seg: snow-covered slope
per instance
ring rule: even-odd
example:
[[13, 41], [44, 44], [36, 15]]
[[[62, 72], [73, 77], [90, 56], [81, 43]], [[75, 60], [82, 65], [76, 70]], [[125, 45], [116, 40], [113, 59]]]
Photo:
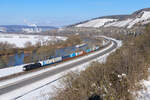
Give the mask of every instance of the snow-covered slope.
[[132, 19], [134, 20], [130, 23], [129, 22], [128, 28], [132, 28], [136, 23], [144, 22], [150, 20], [150, 11], [143, 11], [145, 12], [141, 12], [143, 13], [141, 17], [139, 18]]
[[110, 26], [119, 27], [127, 27], [125, 26], [130, 25], [128, 24], [132, 22], [132, 19], [125, 19], [127, 20], [112, 22], [114, 23], [110, 23], [104, 26], [105, 27], [112, 27]]
[[[77, 27], [124, 27], [131, 28], [136, 25], [142, 25], [146, 24], [150, 22], [150, 10], [148, 7], [147, 9], [143, 9], [135, 12], [134, 13], [123, 18], [120, 18], [118, 17], [114, 19], [109, 18], [107, 18], [112, 16], [110, 16], [102, 17], [88, 21], [81, 23], [80, 23], [74, 26]], [[118, 16], [117, 14], [116, 16]]]
[[105, 18], [101, 19], [97, 19], [89, 21], [89, 22], [77, 25], [76, 27], [100, 27], [104, 25], [105, 25], [105, 23], [111, 22], [116, 20], [118, 19], [108, 19]]

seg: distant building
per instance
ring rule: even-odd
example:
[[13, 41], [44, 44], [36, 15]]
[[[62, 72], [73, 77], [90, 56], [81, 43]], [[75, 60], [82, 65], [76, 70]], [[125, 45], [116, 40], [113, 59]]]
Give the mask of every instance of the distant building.
[[26, 20], [23, 21], [27, 24], [28, 28], [23, 28], [22, 31], [26, 33], [38, 33], [42, 32], [42, 28], [37, 28], [39, 27], [35, 24], [30, 23]]
[[42, 29], [37, 27], [32, 27], [34, 28], [23, 28], [22, 31], [26, 33], [38, 33], [42, 32]]

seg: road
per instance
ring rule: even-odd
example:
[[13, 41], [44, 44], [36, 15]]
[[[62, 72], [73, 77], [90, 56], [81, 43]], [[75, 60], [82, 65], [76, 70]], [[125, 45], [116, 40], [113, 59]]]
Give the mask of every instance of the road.
[[67, 70], [77, 66], [81, 64], [83, 64], [92, 60], [100, 56], [102, 56], [107, 53], [111, 52], [113, 50], [117, 47], [117, 43], [115, 41], [111, 41], [114, 42], [114, 45], [110, 48], [94, 56], [89, 57], [85, 59], [81, 60], [77, 62], [75, 62], [69, 65], [58, 68], [57, 69], [46, 72], [40, 75], [35, 76], [31, 78], [29, 78], [25, 80], [23, 80], [14, 84], [8, 86], [0, 89], [0, 95], [7, 93], [19, 88], [29, 85], [33, 83], [49, 77], [55, 75], [59, 73]]

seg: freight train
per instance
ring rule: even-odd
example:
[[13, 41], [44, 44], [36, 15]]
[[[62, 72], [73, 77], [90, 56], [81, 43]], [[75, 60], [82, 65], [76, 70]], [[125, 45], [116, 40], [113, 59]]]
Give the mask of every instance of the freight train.
[[[99, 46], [95, 46], [95, 47], [84, 50], [77, 52], [71, 53], [71, 54], [59, 57], [57, 57], [49, 59], [42, 61], [36, 62], [38, 63], [31, 64], [24, 66], [23, 65], [23, 70], [26, 71], [27, 71], [38, 68], [50, 65], [58, 63], [64, 61], [71, 59], [75, 57], [81, 56], [86, 54], [92, 52], [99, 50], [101, 48]], [[82, 44], [81, 46], [83, 46]]]

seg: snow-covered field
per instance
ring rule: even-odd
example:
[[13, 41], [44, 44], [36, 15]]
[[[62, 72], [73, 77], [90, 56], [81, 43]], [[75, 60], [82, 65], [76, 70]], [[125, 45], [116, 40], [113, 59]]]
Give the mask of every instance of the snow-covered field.
[[[7, 100], [14, 98], [16, 98], [18, 100], [48, 100], [49, 96], [51, 97], [53, 95], [47, 95], [53, 93], [55, 88], [54, 87], [59, 85], [59, 81], [53, 81], [61, 77], [67, 73], [71, 71], [75, 71], [76, 70], [80, 71], [86, 69], [86, 68], [92, 61], [91, 61], [89, 62], [88, 62], [84, 64], [78, 66], [69, 70], [63, 72], [53, 76], [46, 79], [44, 79], [35, 83], [24, 87], [11, 92], [0, 96], [0, 98]], [[94, 61], [97, 60], [101, 62], [105, 62], [106, 60], [106, 58], [111, 52], [110, 53], [106, 54], [105, 55], [94, 59], [93, 61]], [[93, 56], [111, 47], [113, 44], [110, 45], [110, 46], [102, 50], [91, 54], [87, 56], [84, 56], [86, 57]], [[122, 44], [122, 42], [118, 41], [117, 40], [118, 44], [118, 49]], [[85, 58], [83, 57], [79, 59], [75, 59], [77, 60], [75, 61], [80, 60]], [[73, 61], [67, 62], [67, 64], [74, 62], [74, 59]], [[63, 66], [62, 64], [60, 65], [58, 65], [57, 68], [59, 67]], [[52, 69], [57, 67], [54, 67], [48, 70], [50, 70], [54, 70]], [[18, 96], [22, 96], [18, 98], [15, 97]], [[117, 49], [116, 47], [116, 49], [112, 51], [113, 52]], [[66, 64], [65, 62], [64, 65]], [[49, 69], [45, 69], [47, 70]], [[38, 90], [37, 88], [38, 86]], [[14, 94], [15, 92], [15, 96]]]
[[58, 36], [53, 37], [55, 36], [51, 36], [37, 35], [31, 35], [17, 34], [8, 34], [0, 33], [0, 42], [7, 42], [11, 44], [14, 44], [18, 47], [24, 47], [27, 42], [31, 42], [33, 45], [40, 41], [42, 42], [49, 41], [65, 40], [68, 38], [64, 37]]

